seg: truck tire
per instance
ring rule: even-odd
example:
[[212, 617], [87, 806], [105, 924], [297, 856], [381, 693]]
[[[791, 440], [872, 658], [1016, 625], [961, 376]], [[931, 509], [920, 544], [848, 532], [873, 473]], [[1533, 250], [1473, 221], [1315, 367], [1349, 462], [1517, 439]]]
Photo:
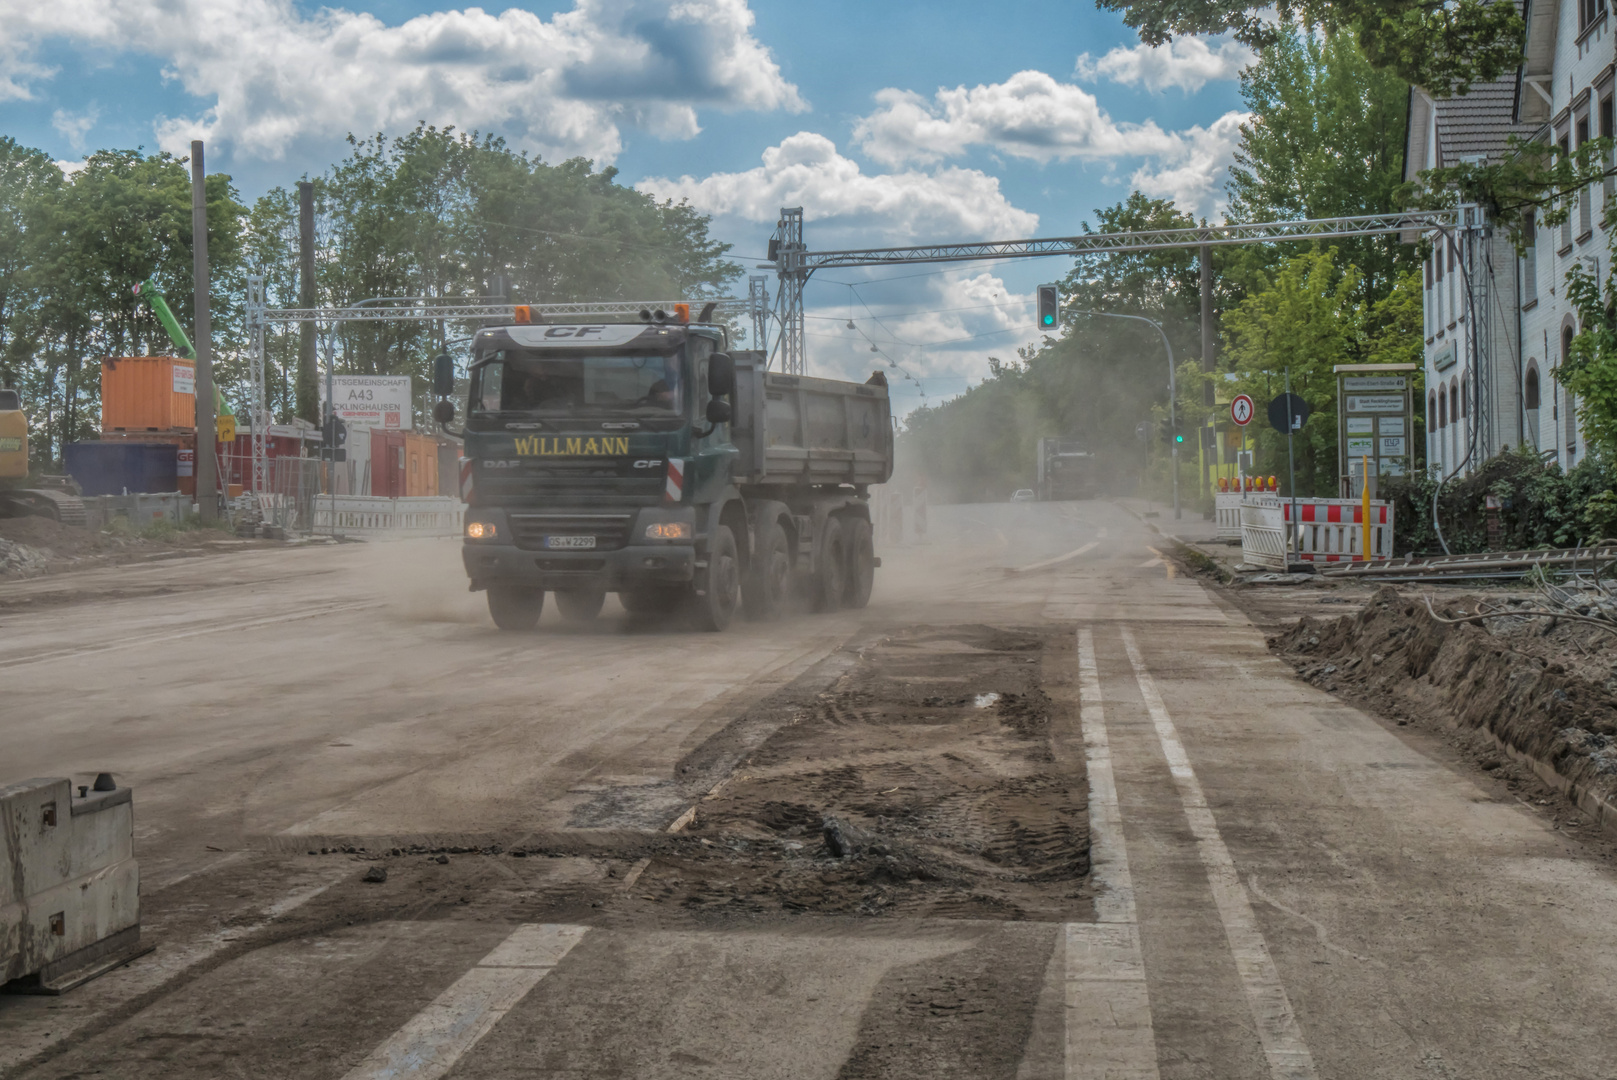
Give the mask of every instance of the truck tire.
[[496, 584], [489, 587], [487, 593], [489, 611], [497, 627], [507, 632], [522, 632], [534, 630], [543, 608], [544, 590], [526, 586], [501, 586]]
[[729, 526], [720, 525], [715, 530], [708, 544], [706, 569], [700, 572], [688, 596], [688, 605], [692, 620], [698, 629], [711, 632], [722, 632], [728, 627], [740, 602], [740, 565], [734, 536]]
[[873, 586], [875, 563], [872, 528], [869, 522], [860, 517], [851, 517], [846, 520], [847, 566], [845, 591], [843, 597], [844, 606], [850, 609], [862, 609], [867, 606]]
[[759, 529], [759, 543], [743, 586], [743, 600], [746, 617], [753, 621], [775, 621], [783, 615], [789, 600], [793, 562], [787, 535], [778, 522], [770, 521]]
[[841, 606], [846, 591], [847, 571], [847, 555], [846, 536], [840, 518], [831, 515], [825, 522], [821, 539], [820, 564], [812, 586], [814, 611], [827, 613], [834, 612]]
[[558, 610], [564, 620], [573, 624], [586, 624], [593, 621], [599, 614], [604, 604], [605, 594], [604, 590], [556, 590], [554, 596]]

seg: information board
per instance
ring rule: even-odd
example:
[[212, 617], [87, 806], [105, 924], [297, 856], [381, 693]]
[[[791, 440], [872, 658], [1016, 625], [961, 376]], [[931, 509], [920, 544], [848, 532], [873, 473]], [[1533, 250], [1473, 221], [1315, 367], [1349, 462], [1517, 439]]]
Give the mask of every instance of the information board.
[[[410, 376], [383, 376], [337, 375], [332, 377], [334, 412], [350, 427], [372, 427], [393, 430], [412, 430], [412, 382]], [[323, 415], [326, 389], [325, 380], [321, 379], [319, 384]]]
[[1411, 447], [1412, 419], [1412, 380], [1416, 365], [1345, 365], [1338, 367], [1339, 467], [1344, 497], [1358, 497], [1362, 490], [1367, 466], [1372, 491], [1378, 477], [1406, 474], [1412, 467]]

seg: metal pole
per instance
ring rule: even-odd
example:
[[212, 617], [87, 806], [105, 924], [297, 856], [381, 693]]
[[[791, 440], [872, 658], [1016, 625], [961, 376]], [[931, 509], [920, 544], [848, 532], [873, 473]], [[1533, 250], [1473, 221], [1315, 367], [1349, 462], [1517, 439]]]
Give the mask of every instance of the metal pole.
[[[322, 416], [322, 432], [329, 423], [334, 433], [335, 426], [331, 421], [335, 414], [334, 404], [333, 373], [334, 345], [332, 334], [329, 330], [325, 337], [325, 381], [326, 385], [325, 406]], [[328, 456], [327, 472], [327, 484], [330, 503], [330, 530], [333, 537], [337, 535], [335, 507], [335, 440], [325, 449]]]
[[1176, 407], [1176, 373], [1171, 344], [1160, 323], [1147, 317], [1096, 311], [1082, 311], [1075, 314], [1117, 318], [1144, 322], [1154, 327], [1161, 337], [1167, 355], [1170, 397], [1169, 403], [1171, 448], [1173, 475], [1173, 505], [1175, 520], [1181, 517], [1179, 490], [1179, 473]]
[[204, 522], [213, 522], [218, 516], [214, 383], [211, 370], [211, 324], [209, 302], [208, 234], [203, 142], [198, 140], [191, 143], [192, 200], [193, 228], [195, 348], [196, 352], [195, 393], [196, 452], [195, 477], [199, 514]]
[[1285, 370], [1285, 392], [1287, 397], [1288, 476], [1291, 499], [1291, 527], [1288, 531], [1288, 547], [1295, 547], [1299, 527], [1293, 449], [1293, 432], [1296, 425], [1290, 401], [1289, 365]]
[[[1211, 374], [1215, 369], [1214, 343], [1213, 339], [1211, 247], [1204, 244], [1199, 250], [1200, 322], [1201, 334], [1201, 366], [1204, 373]], [[1199, 440], [1198, 447], [1203, 463], [1202, 475], [1203, 491], [1210, 493], [1212, 486], [1210, 478], [1212, 463], [1209, 459], [1207, 440], [1205, 435], [1206, 421], [1199, 425]], [[1215, 391], [1211, 380], [1204, 380], [1204, 405], [1211, 414], [1216, 399]]]

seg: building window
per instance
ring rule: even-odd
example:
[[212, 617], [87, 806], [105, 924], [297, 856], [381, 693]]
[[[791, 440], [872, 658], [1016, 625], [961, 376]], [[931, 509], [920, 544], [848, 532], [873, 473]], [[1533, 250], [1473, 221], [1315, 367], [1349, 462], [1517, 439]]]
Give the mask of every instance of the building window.
[[1451, 384], [1449, 391], [1449, 414], [1457, 424], [1460, 417], [1460, 399], [1458, 385], [1457, 381]]
[[1527, 411], [1537, 411], [1540, 406], [1540, 393], [1539, 376], [1536, 368], [1529, 368], [1525, 378], [1524, 387], [1524, 406]]
[[1433, 335], [1433, 306], [1436, 301], [1432, 291], [1433, 279], [1432, 259], [1427, 259], [1424, 263], [1425, 290], [1423, 298], [1423, 324], [1425, 336], [1429, 341]]
[[1587, 28], [1606, 12], [1607, 0], [1579, 0], [1579, 32]]
[[1446, 428], [1448, 421], [1448, 416], [1446, 396], [1440, 391], [1437, 397], [1437, 426], [1439, 430]]
[[1444, 324], [1444, 252], [1440, 249], [1434, 252], [1433, 260], [1435, 275], [1435, 310], [1436, 322], [1435, 331], [1440, 334], [1443, 330]]
[[[1609, 209], [1613, 197], [1617, 192], [1617, 178], [1613, 174], [1614, 161], [1617, 161], [1617, 154], [1608, 149], [1603, 162], [1605, 174], [1603, 178], [1603, 212]], [[1599, 133], [1602, 138], [1611, 139], [1614, 133], [1614, 113], [1612, 96], [1601, 98], [1598, 109]]]
[[[1570, 248], [1572, 244], [1572, 227], [1570, 215], [1560, 226], [1559, 246], [1563, 251]], [[1570, 155], [1570, 140], [1564, 136], [1559, 143], [1559, 150], [1563, 158]], [[1565, 207], [1563, 202], [1563, 208], [1570, 210], [1570, 207]]]
[[[1592, 232], [1592, 192], [1588, 186], [1578, 191], [1577, 200], [1579, 239], [1586, 237]], [[1577, 119], [1576, 124], [1577, 143], [1580, 148], [1590, 140], [1590, 118], [1586, 115]]]
[[1524, 253], [1521, 263], [1523, 304], [1537, 301], [1537, 243], [1536, 218], [1533, 212], [1529, 211], [1526, 216], [1524, 226]]

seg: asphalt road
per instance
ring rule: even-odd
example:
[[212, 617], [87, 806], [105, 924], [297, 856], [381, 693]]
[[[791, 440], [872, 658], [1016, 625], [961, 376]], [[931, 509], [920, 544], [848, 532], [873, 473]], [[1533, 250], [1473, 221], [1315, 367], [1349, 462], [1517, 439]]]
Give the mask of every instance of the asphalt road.
[[[1161, 536], [1109, 502], [932, 508], [930, 543], [887, 548], [868, 610], [736, 627], [721, 637], [633, 623], [614, 605], [586, 632], [547, 616], [536, 635], [501, 636], [465, 588], [454, 543], [406, 542], [209, 556], [0, 586], [0, 781], [110, 771], [134, 789], [146, 932], [158, 951], [61, 998], [0, 997], [0, 1076], [235, 1077], [980, 1077], [1616, 1077], [1617, 874], [1524, 808], [1406, 734], [1297, 680], [1228, 600], [1163, 561]], [[693, 804], [691, 781], [676, 771], [764, 703], [833, 684], [863, 643], [915, 627], [1031, 627], [1067, 642], [1060, 673], [1046, 668], [1050, 759], [1087, 788], [1092, 878], [1061, 919], [777, 915], [725, 921], [667, 913], [634, 885], [657, 875], [655, 855], [631, 863], [594, 849], [521, 860], [472, 853], [399, 859], [386, 886], [359, 883], [367, 864], [319, 848], [477, 848], [532, 837], [625, 845], [665, 830]]]

